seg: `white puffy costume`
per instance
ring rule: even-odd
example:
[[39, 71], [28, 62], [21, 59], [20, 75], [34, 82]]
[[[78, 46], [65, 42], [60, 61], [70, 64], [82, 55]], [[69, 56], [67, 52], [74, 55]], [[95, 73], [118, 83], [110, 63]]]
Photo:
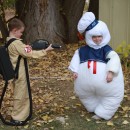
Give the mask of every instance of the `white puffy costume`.
[[[89, 112], [93, 112], [98, 116], [106, 120], [108, 120], [112, 118], [112, 117], [115, 113], [120, 105], [121, 101], [123, 100], [124, 92], [124, 82], [121, 65], [120, 60], [118, 54], [114, 51], [112, 49], [108, 44], [111, 38], [110, 35], [109, 31], [105, 23], [101, 21], [96, 21], [95, 18], [94, 14], [91, 12], [86, 12], [81, 18], [78, 24], [78, 30], [81, 34], [85, 32], [85, 38], [87, 45], [76, 50], [74, 55], [71, 61], [69, 68], [72, 72], [74, 72], [78, 73], [78, 76], [74, 82], [74, 89], [76, 94], [85, 107]], [[99, 35], [103, 36], [103, 38], [102, 42], [98, 45], [93, 42], [92, 37], [93, 36], [99, 36]], [[114, 77], [112, 81], [108, 83], [107, 83], [106, 79], [108, 70], [114, 72]], [[90, 52], [91, 54], [88, 53]]]

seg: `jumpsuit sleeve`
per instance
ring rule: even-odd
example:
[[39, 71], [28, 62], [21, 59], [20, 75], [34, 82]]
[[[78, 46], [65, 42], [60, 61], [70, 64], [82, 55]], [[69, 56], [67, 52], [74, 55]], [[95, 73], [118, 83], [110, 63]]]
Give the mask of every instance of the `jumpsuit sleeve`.
[[73, 72], [79, 73], [78, 72], [80, 61], [79, 54], [78, 50], [76, 50], [74, 56], [73, 56], [69, 66], [68, 69], [72, 71]]
[[121, 66], [120, 61], [120, 59], [118, 55], [115, 51], [111, 51], [107, 56], [106, 58], [110, 59], [107, 64], [107, 68], [106, 66], [107, 71], [111, 71], [115, 73], [115, 74], [119, 74], [118, 73], [120, 69], [120, 64]]
[[17, 40], [11, 44], [12, 48], [16, 50], [18, 54], [22, 56], [22, 57], [29, 58], [40, 58], [44, 56], [45, 54], [46, 56], [46, 52], [43, 48], [43, 50], [35, 51], [37, 50], [32, 50], [28, 52], [25, 51], [25, 50], [27, 46], [28, 45], [22, 44], [24, 43], [19, 40]]

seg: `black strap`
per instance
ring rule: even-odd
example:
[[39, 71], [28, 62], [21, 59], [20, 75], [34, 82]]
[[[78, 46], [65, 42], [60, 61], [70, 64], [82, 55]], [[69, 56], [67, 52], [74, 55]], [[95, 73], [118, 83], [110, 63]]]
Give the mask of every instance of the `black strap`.
[[[30, 111], [29, 116], [24, 120], [26, 121], [22, 121], [22, 123], [18, 125], [19, 124], [15, 124], [5, 120], [2, 115], [1, 112], [0, 110], [0, 118], [4, 124], [13, 126], [17, 126], [21, 125], [19, 126], [25, 125], [27, 121], [31, 118], [32, 114], [32, 98], [30, 85], [29, 76], [28, 69], [27, 60], [28, 59], [24, 58], [24, 62], [26, 75], [27, 83], [28, 90], [30, 105]], [[0, 100], [0, 109], [1, 111], [2, 103], [2, 102], [4, 98], [4, 96], [8, 86], [8, 81], [5, 81], [5, 86], [4, 86], [2, 94]], [[17, 62], [16, 69], [15, 67], [16, 78], [15, 76], [16, 80], [18, 77], [19, 67], [21, 58], [23, 57], [21, 56], [19, 56]], [[11, 43], [12, 42], [17, 39], [14, 38], [10, 40], [9, 40], [7, 44], [4, 46], [8, 47]]]
[[27, 82], [28, 90], [29, 97], [30, 103], [30, 111], [29, 115], [22, 124], [23, 126], [32, 116], [32, 97], [30, 83], [28, 69], [27, 60], [28, 59], [24, 58], [24, 62], [26, 75]]
[[15, 79], [18, 79], [19, 71], [20, 61], [22, 57], [23, 56], [18, 56], [17, 63], [15, 69]]
[[16, 40], [16, 38], [11, 38], [6, 44], [5, 42], [5, 47], [8, 48], [8, 47], [12, 42]]

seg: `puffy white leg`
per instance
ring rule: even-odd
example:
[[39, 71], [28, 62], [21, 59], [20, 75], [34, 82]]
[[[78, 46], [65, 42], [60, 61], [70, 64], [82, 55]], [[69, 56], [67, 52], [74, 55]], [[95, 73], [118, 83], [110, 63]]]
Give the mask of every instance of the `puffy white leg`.
[[102, 118], [106, 120], [110, 120], [117, 110], [120, 105], [120, 101], [117, 97], [116, 99], [112, 97], [113, 98], [109, 97], [105, 97], [107, 98], [103, 98], [99, 105], [97, 106], [95, 110], [95, 114]]
[[86, 99], [80, 99], [82, 103], [85, 107], [87, 110], [87, 111], [92, 112], [94, 112], [96, 108], [99, 103], [99, 99], [97, 97], [93, 96], [94, 97], [89, 97]]

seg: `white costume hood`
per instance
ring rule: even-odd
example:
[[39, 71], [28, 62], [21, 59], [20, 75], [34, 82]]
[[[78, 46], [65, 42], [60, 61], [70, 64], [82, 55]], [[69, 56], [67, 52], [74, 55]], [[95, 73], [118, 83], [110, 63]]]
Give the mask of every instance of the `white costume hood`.
[[[79, 22], [77, 27], [79, 32], [82, 33], [86, 32], [85, 33], [85, 39], [87, 44], [91, 47], [95, 49], [98, 49], [106, 45], [110, 42], [111, 37], [107, 26], [103, 21], [98, 20], [98, 22], [95, 18], [95, 15], [91, 12], [86, 12], [81, 18]], [[99, 35], [103, 36], [103, 38], [102, 42], [98, 45], [93, 42], [92, 37], [93, 36], [99, 36]], [[87, 30], [89, 31], [86, 31]]]

